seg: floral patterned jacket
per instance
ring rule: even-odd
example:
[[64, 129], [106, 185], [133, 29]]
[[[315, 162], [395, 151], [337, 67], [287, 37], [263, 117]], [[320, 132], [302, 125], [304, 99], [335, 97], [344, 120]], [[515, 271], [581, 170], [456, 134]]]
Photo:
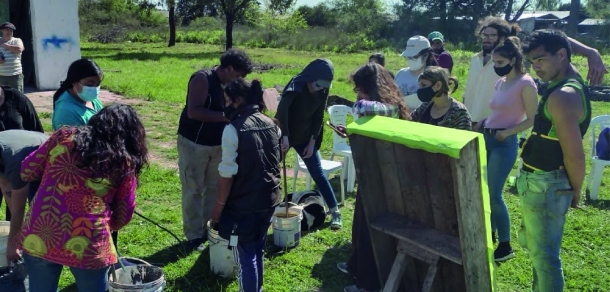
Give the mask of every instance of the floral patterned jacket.
[[22, 162], [21, 176], [24, 181], [42, 181], [25, 219], [17, 244], [28, 254], [62, 265], [84, 269], [101, 269], [117, 262], [117, 255], [110, 234], [111, 230], [119, 230], [131, 220], [135, 206], [137, 180], [135, 176], [126, 177], [118, 188], [112, 186], [108, 178], [94, 176], [90, 170], [77, 167], [78, 155], [70, 150], [74, 147], [73, 136], [77, 128], [62, 128], [54, 133], [48, 140]]

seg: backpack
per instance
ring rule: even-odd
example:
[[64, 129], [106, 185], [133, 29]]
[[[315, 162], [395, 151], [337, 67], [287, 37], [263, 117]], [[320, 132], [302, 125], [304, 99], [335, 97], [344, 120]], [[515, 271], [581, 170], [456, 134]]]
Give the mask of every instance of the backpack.
[[318, 191], [309, 190], [305, 191], [288, 194], [288, 200], [298, 205], [303, 207], [303, 218], [301, 222], [301, 230], [306, 231], [311, 230], [320, 226], [324, 223], [326, 216], [327, 210], [324, 199]]
[[610, 127], [605, 127], [601, 132], [598, 138], [598, 140], [596, 144], [596, 152], [598, 159], [605, 160], [610, 160]]

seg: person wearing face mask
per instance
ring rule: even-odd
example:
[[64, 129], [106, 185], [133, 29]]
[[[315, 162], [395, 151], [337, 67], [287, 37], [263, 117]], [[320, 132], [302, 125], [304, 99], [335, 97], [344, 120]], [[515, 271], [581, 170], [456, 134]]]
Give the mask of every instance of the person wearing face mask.
[[411, 115], [413, 121], [450, 128], [466, 130], [471, 130], [471, 118], [465, 106], [461, 103], [449, 96], [450, 90], [449, 86], [452, 84], [453, 88], [451, 92], [455, 92], [458, 86], [458, 81], [456, 77], [449, 77], [446, 69], [436, 66], [432, 66], [425, 69], [423, 73], [419, 76], [419, 88], [417, 91], [417, 96], [422, 103]]
[[66, 79], [60, 83], [60, 88], [53, 94], [53, 107], [52, 124], [53, 130], [57, 130], [63, 126], [79, 126], [86, 125], [90, 118], [102, 109], [103, 105], [99, 99], [100, 85], [103, 78], [103, 73], [100, 67], [91, 59], [83, 58], [73, 62], [70, 66], [68, 70]]
[[252, 62], [244, 51], [231, 48], [220, 56], [220, 65], [195, 72], [191, 75], [188, 85], [185, 105], [180, 116], [177, 133], [178, 163], [182, 197], [182, 210], [183, 230], [190, 248], [202, 251], [205, 247], [204, 243], [207, 239], [207, 233], [205, 227], [210, 218], [218, 188], [219, 175], [218, 168], [222, 155], [221, 142], [222, 134], [228, 119], [230, 107], [225, 107], [223, 86], [238, 78], [243, 78], [252, 72]]
[[407, 67], [400, 70], [395, 76], [394, 80], [403, 95], [403, 99], [409, 108], [414, 109], [420, 106], [421, 104], [416, 94], [419, 87], [418, 82], [419, 75], [425, 70], [427, 66], [438, 66], [437, 62], [432, 52], [430, 43], [426, 37], [417, 35], [412, 37], [408, 40], [406, 48], [401, 55], [407, 62]]
[[281, 201], [280, 174], [280, 163], [282, 156], [279, 143], [281, 135], [280, 129], [271, 118], [263, 114], [263, 89], [259, 80], [255, 80], [251, 83], [239, 77], [224, 88], [226, 107], [231, 109], [226, 116], [231, 122], [225, 126], [222, 136], [222, 160], [218, 167], [220, 176], [219, 188], [211, 218], [220, 236], [228, 240], [237, 236], [236, 242], [230, 245], [239, 264], [239, 279], [240, 291], [249, 292], [263, 291], [264, 260], [263, 255], [267, 233], [275, 208]]
[[323, 173], [320, 158], [317, 154], [321, 143], [323, 119], [329, 92], [334, 75], [334, 68], [332, 62], [326, 59], [316, 59], [308, 64], [301, 72], [289, 81], [282, 94], [275, 117], [280, 124], [282, 132], [282, 139], [281, 146], [284, 154], [292, 147], [303, 160], [312, 178], [315, 182], [328, 207], [331, 211], [331, 229], [338, 229], [342, 227], [342, 219], [334, 192], [328, 180]]
[[489, 104], [492, 111], [491, 115], [480, 122], [475, 130], [482, 130], [484, 135], [487, 153], [487, 170], [491, 209], [492, 238], [496, 241], [496, 234], [499, 241], [498, 246], [494, 253], [495, 262], [507, 261], [515, 256], [510, 243], [510, 220], [508, 211], [502, 195], [505, 182], [516, 161], [518, 149], [518, 141], [517, 134], [532, 127], [538, 104], [536, 83], [530, 75], [526, 74], [523, 62], [523, 56], [519, 39], [515, 37], [509, 37], [501, 43], [492, 51], [492, 59], [494, 63], [494, 72], [502, 78], [495, 85], [496, 91]]

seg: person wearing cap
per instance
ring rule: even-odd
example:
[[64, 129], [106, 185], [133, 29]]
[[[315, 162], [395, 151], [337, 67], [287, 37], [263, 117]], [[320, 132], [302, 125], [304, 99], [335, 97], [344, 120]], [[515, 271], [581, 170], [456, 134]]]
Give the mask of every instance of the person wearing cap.
[[437, 62], [433, 55], [430, 43], [426, 37], [418, 35], [410, 38], [407, 43], [406, 50], [400, 55], [407, 60], [407, 67], [400, 70], [396, 75], [394, 81], [399, 88], [403, 96], [403, 100], [410, 109], [417, 109], [422, 103], [417, 97], [417, 91], [419, 87], [418, 78], [421, 73], [429, 66], [438, 66]]
[[284, 89], [275, 118], [280, 124], [282, 136], [281, 149], [285, 153], [292, 147], [303, 160], [312, 178], [315, 182], [319, 190], [331, 212], [331, 229], [338, 229], [342, 227], [342, 219], [334, 192], [328, 180], [323, 174], [320, 158], [317, 154], [321, 143], [323, 119], [330, 89], [334, 75], [334, 70], [332, 62], [326, 59], [316, 59], [308, 64], [303, 71], [291, 79]]
[[444, 49], [444, 38], [443, 34], [437, 31], [432, 31], [428, 36], [428, 40], [430, 41], [432, 50], [439, 67], [441, 67], [449, 70], [449, 73], [451, 73], [453, 68], [453, 60], [451, 55], [448, 51]]
[[2, 37], [0, 41], [0, 85], [5, 85], [16, 89], [21, 92], [23, 91], [23, 78], [21, 60], [21, 55], [24, 50], [24, 46], [21, 39], [13, 37], [14, 32], [16, 28], [12, 23], [7, 22], [0, 24], [0, 30], [2, 30]]

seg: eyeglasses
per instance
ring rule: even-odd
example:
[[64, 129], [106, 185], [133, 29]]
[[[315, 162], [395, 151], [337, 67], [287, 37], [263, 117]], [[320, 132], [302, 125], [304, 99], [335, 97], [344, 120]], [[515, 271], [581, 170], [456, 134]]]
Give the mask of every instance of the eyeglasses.
[[497, 34], [489, 34], [481, 33], [480, 36], [481, 39], [493, 39], [497, 37], [499, 35]]

